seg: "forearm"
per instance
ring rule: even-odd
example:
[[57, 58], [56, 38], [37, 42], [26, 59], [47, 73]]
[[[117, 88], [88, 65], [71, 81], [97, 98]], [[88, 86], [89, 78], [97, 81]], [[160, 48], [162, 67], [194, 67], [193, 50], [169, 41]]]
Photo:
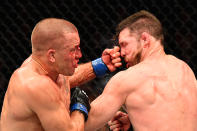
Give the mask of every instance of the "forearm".
[[115, 71], [117, 67], [120, 67], [122, 65], [121, 62], [119, 50], [119, 47], [114, 47], [114, 49], [105, 49], [102, 54], [102, 57], [100, 58], [98, 58], [88, 63], [79, 65], [79, 66], [76, 70], [73, 76], [70, 77], [70, 86], [71, 88], [77, 86], [78, 86], [91, 80], [95, 78], [96, 77], [101, 77], [105, 75], [106, 73]]
[[73, 128], [72, 131], [84, 131], [84, 125], [85, 119], [83, 114], [82, 113], [78, 111], [73, 111], [75, 112], [72, 112], [71, 116], [71, 120], [73, 124]]
[[74, 75], [70, 76], [69, 80], [70, 82], [70, 86], [71, 88], [74, 87], [78, 86], [87, 82], [95, 78], [96, 76], [93, 70], [92, 64], [91, 62], [87, 62], [89, 63], [82, 64], [81, 63], [75, 71]]

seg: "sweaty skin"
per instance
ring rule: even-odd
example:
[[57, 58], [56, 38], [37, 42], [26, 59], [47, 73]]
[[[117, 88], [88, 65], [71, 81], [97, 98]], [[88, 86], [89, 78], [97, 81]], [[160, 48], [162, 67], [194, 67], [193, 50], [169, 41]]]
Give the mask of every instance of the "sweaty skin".
[[[65, 78], [61, 80], [65, 81], [61, 89], [57, 86], [57, 84], [52, 81], [46, 75], [45, 79], [51, 83], [47, 82], [45, 83], [47, 84], [42, 86], [46, 86], [46, 89], [42, 89], [45, 90], [41, 92], [39, 88], [38, 91], [39, 92], [34, 92], [36, 96], [36, 98], [31, 99], [27, 99], [22, 95], [27, 94], [25, 90], [29, 90], [18, 85], [18, 75], [14, 75], [17, 74], [22, 74], [22, 77], [24, 73], [29, 75], [29, 77], [39, 76], [40, 75], [35, 72], [31, 71], [32, 67], [31, 65], [33, 62], [32, 58], [32, 54], [30, 57], [25, 60], [21, 66], [21, 68], [16, 71], [12, 77], [11, 82], [16, 76], [17, 80], [11, 85], [15, 87], [13, 89], [13, 87], [8, 89], [8, 95], [5, 96], [4, 107], [7, 113], [11, 114], [7, 112], [13, 112], [12, 108], [13, 109], [15, 110], [13, 111], [18, 113], [6, 117], [11, 120], [8, 120], [7, 124], [2, 123], [4, 124], [4, 127], [8, 127], [12, 129], [1, 129], [7, 131], [8, 131], [13, 129], [17, 131], [16, 125], [18, 128], [18, 130], [25, 129], [25, 130], [34, 131], [44, 130], [36, 114], [29, 109], [28, 108], [26, 104], [27, 103], [34, 101], [34, 103], [35, 103], [40, 100], [37, 96], [38, 96], [38, 93], [42, 96], [43, 94], [48, 100], [49, 96], [61, 96], [61, 98], [56, 97], [58, 103], [60, 103], [64, 105], [61, 110], [65, 110], [66, 108], [69, 113], [70, 95], [70, 88], [77, 86], [90, 80], [96, 77], [93, 71], [91, 63], [82, 64], [78, 66], [73, 76], [64, 76]], [[40, 80], [26, 82], [28, 81], [20, 81], [23, 83], [30, 83], [31, 87], [29, 88], [35, 88], [36, 85], [41, 83], [41, 78], [38, 79]], [[7, 105], [8, 99], [7, 101], [7, 96], [12, 96], [14, 99], [14, 103], [17, 105], [11, 104], [12, 105]], [[119, 54], [115, 51], [116, 55], [114, 59], [115, 60], [116, 58], [115, 64], [118, 64], [117, 67], [120, 66], [119, 59], [120, 54]], [[62, 115], [59, 115], [57, 119], [61, 118], [61, 116], [64, 120], [66, 117]], [[107, 55], [112, 50], [105, 50], [104, 53], [107, 52]], [[49, 104], [50, 106], [52, 99], [48, 103], [44, 102], [45, 105]], [[17, 103], [25, 103], [20, 106], [16, 106], [19, 104]], [[10, 126], [9, 123], [16, 123], [11, 126]], [[21, 80], [28, 78], [27, 77], [27, 76], [24, 77], [26, 78], [21, 78]], [[78, 112], [74, 112], [75, 114], [80, 115]], [[81, 123], [84, 123], [79, 121], [79, 122], [78, 126]], [[53, 90], [49, 90], [50, 88], [51, 86]], [[116, 66], [110, 69], [113, 70]], [[14, 118], [16, 114], [18, 117]], [[118, 51], [120, 50], [118, 49], [114, 49]], [[26, 95], [26, 98], [30, 96]], [[23, 110], [27, 108], [27, 111]], [[9, 93], [11, 92], [16, 92], [14, 93]], [[15, 98], [17, 96], [18, 100]], [[54, 104], [53, 106], [58, 106]], [[48, 92], [45, 91], [46, 90], [48, 90]], [[20, 123], [20, 127], [18, 123]], [[19, 71], [24, 70], [21, 72]], [[16, 83], [17, 87], [15, 85]], [[50, 85], [52, 84], [53, 86]], [[13, 102], [8, 102], [11, 103]], [[38, 105], [39, 107], [39, 102]]]
[[[69, 76], [70, 87], [72, 88], [83, 84], [95, 78], [96, 76], [93, 70], [92, 63], [90, 62], [87, 63], [79, 64], [77, 68], [75, 70], [74, 74], [71, 76]], [[120, 51], [119, 53], [120, 48], [118, 46], [114, 46], [114, 48], [112, 49], [105, 49], [102, 54], [102, 57], [101, 57], [103, 61], [107, 66], [110, 72], [111, 72], [115, 71], [118, 67], [122, 66], [120, 55]], [[32, 59], [32, 55], [31, 55], [24, 61], [22, 66], [26, 65], [26, 63], [27, 63]]]
[[[136, 131], [156, 130], [163, 131], [175, 130], [180, 131], [193, 131], [197, 130], [197, 102], [196, 104], [197, 94], [196, 81], [193, 73], [189, 67], [183, 62], [172, 56], [165, 55], [159, 57], [163, 57], [162, 60], [150, 60], [139, 64], [134, 67], [132, 67], [125, 71], [121, 72], [114, 77], [110, 81], [107, 85], [102, 95], [91, 104], [91, 110], [87, 124], [87, 129], [92, 126], [92, 128], [101, 126], [113, 117], [113, 115], [119, 108], [123, 104], [125, 104], [131, 122], [133, 126]], [[173, 76], [179, 74], [177, 78]]]
[[[60, 74], [68, 75], [68, 76], [73, 74], [75, 69], [77, 66], [78, 59], [82, 56], [79, 48], [79, 38], [78, 33], [75, 27], [70, 23], [64, 20], [54, 19], [49, 18], [43, 21], [38, 24], [34, 29], [32, 36], [32, 56], [24, 62], [22, 66], [15, 71], [12, 75], [10, 79], [7, 91], [5, 95], [1, 116], [1, 131], [57, 131], [55, 130], [62, 131], [79, 131], [77, 130], [84, 131], [84, 118], [83, 114], [78, 111], [75, 111], [70, 114], [69, 108], [70, 104], [70, 87], [69, 78]], [[47, 39], [50, 35], [57, 35], [51, 37]], [[69, 40], [69, 45], [67, 44], [67, 40]], [[44, 39], [45, 43], [42, 43]]]
[[[11, 131], [13, 130], [18, 131], [25, 130], [32, 131], [53, 130], [60, 128], [61, 124], [68, 124], [66, 121], [70, 120], [69, 111], [70, 97], [69, 93], [70, 89], [68, 80], [63, 77], [63, 81], [61, 86], [59, 86], [47, 76], [41, 75], [38, 73], [43, 71], [33, 66], [35, 63], [31, 61], [23, 67], [15, 71], [12, 76], [9, 83], [8, 90], [5, 96], [4, 106], [3, 111], [1, 115], [7, 119], [2, 119], [2, 131]], [[43, 124], [41, 126], [40, 120]], [[35, 113], [36, 110], [36, 115]], [[67, 125], [70, 126], [72, 125]]]
[[[92, 131], [97, 129], [102, 126], [110, 120], [120, 108], [123, 105], [125, 105], [127, 111], [131, 122], [135, 131], [196, 131], [197, 129], [196, 122], [197, 124], [197, 90], [196, 79], [193, 72], [188, 65], [184, 62], [171, 55], [166, 55], [159, 41], [156, 40], [152, 37], [145, 32], [142, 36], [145, 38], [150, 40], [150, 50], [142, 53], [141, 61], [137, 64], [132, 66], [126, 70], [118, 73], [108, 82], [103, 92], [96, 100], [91, 103], [91, 108], [88, 120], [85, 125], [85, 130]], [[131, 49], [130, 52], [135, 52], [134, 47], [136, 42], [134, 38], [126, 28], [120, 34], [119, 39], [119, 43], [125, 43], [132, 47], [127, 48], [127, 50]], [[132, 65], [132, 61], [131, 62], [132, 55], [129, 59], [127, 52], [126, 53], [127, 60], [131, 61], [129, 64]], [[122, 46], [121, 55], [124, 51], [124, 46]], [[132, 41], [132, 44], [127, 44]], [[145, 42], [140, 40], [141, 43]]]
[[[1, 116], [1, 131], [44, 131], [67, 131], [84, 130], [84, 117], [82, 113], [75, 111], [70, 114], [69, 108], [70, 102], [70, 88], [80, 85], [96, 77], [93, 70], [91, 62], [78, 66], [79, 58], [82, 56], [79, 45], [80, 41], [77, 29], [71, 23], [63, 21], [63, 26], [61, 21], [55, 19], [49, 19], [44, 25], [35, 27], [33, 31], [32, 40], [33, 43], [32, 48], [32, 55], [25, 60], [21, 66], [12, 74], [4, 100]], [[121, 66], [120, 59], [119, 47], [114, 47], [114, 49], [105, 49], [102, 55], [102, 59], [112, 73], [116, 68]], [[62, 34], [61, 29], [65, 29]], [[65, 74], [63, 76], [58, 74]]]

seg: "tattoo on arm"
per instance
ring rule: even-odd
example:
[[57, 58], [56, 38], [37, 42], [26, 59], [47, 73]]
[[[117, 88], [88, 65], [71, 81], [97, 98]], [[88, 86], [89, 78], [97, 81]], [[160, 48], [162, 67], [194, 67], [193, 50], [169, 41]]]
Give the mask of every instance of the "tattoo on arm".
[[70, 86], [69, 88], [69, 83], [66, 82], [65, 77], [64, 79], [64, 84], [65, 90], [67, 95], [70, 94], [70, 88], [69, 90]]

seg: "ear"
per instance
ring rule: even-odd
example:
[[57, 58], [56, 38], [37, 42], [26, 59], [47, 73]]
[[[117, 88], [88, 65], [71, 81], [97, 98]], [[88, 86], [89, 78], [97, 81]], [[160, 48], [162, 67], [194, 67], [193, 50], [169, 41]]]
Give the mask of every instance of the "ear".
[[53, 49], [49, 49], [47, 52], [47, 56], [49, 61], [53, 63], [54, 63], [56, 59], [55, 58], [55, 52], [57, 52]]
[[146, 48], [150, 46], [150, 36], [147, 32], [143, 32], [141, 35], [141, 38], [140, 39], [142, 43], [143, 48]]

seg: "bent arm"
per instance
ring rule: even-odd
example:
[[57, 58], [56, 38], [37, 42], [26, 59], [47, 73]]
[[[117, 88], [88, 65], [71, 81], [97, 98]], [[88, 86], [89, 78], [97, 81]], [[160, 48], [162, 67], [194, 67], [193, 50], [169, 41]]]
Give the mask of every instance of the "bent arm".
[[[89, 63], [81, 64], [75, 69], [75, 73], [71, 76], [69, 77], [70, 85], [71, 88], [81, 85], [95, 78], [96, 76], [93, 69], [92, 64], [91, 62], [87, 62]], [[31, 54], [22, 64], [21, 66], [23, 66], [29, 62], [30, 60], [31, 62], [32, 56]]]
[[125, 102], [126, 94], [126, 93], [123, 88], [124, 88], [122, 84], [120, 83], [121, 79], [118, 75], [117, 77], [111, 79], [107, 85], [106, 86], [102, 94], [91, 103], [91, 109], [88, 116], [89, 116], [87, 121], [85, 124], [85, 130], [88, 131], [92, 131], [98, 129], [106, 124], [115, 114], [124, 103]]
[[76, 70], [73, 76], [70, 77], [70, 82], [71, 88], [77, 86], [78, 86], [87, 82], [93, 79], [97, 76], [102, 76], [109, 71], [112, 72], [116, 70], [116, 68], [121, 66], [122, 65], [121, 62], [120, 54], [119, 49], [120, 51], [119, 47], [116, 46], [112, 49], [105, 49], [102, 54], [102, 59], [99, 58], [91, 62], [86, 63], [84, 64], [80, 64], [78, 68]]
[[83, 131], [84, 129], [84, 117], [82, 113], [78, 111], [73, 111], [70, 117], [69, 112], [67, 112], [66, 108], [59, 106], [60, 107], [52, 108], [47, 108], [39, 107], [39, 109], [36, 109], [34, 110], [39, 118], [40, 121], [45, 131], [56, 131], [54, 130], [63, 131]]
[[72, 112], [71, 117], [65, 105], [65, 102], [60, 96], [56, 90], [54, 86], [50, 81], [46, 81], [42, 79], [40, 77], [40, 80], [42, 80], [42, 83], [32, 85], [32, 83], [26, 92], [27, 96], [26, 102], [29, 107], [37, 116], [42, 126], [45, 131], [57, 131], [55, 130], [62, 131], [83, 131], [84, 129], [84, 116], [81, 112], [77, 111]]

